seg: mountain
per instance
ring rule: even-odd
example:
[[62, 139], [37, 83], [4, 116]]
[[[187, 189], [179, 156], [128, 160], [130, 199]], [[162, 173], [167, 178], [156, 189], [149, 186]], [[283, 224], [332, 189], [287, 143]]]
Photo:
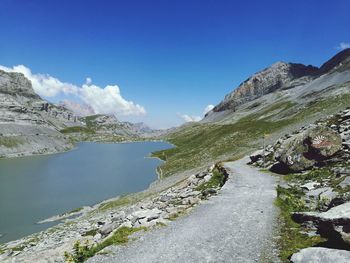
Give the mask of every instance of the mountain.
[[44, 100], [34, 92], [30, 81], [20, 73], [10, 73], [0, 70], [0, 156], [18, 156], [58, 152], [71, 148], [72, 144], [58, 130], [72, 125], [76, 125], [77, 120], [73, 113], [65, 108], [56, 106]]
[[63, 100], [58, 103], [58, 107], [59, 106], [63, 107], [72, 111], [76, 116], [81, 117], [92, 115], [96, 114], [95, 113], [93, 109], [88, 105], [81, 103], [74, 102], [69, 100]]
[[155, 156], [167, 161], [160, 166], [164, 177], [182, 173], [186, 171], [224, 160], [236, 159], [252, 152], [259, 148], [268, 141], [276, 139], [284, 135], [339, 111], [343, 110], [350, 105], [350, 48], [340, 52], [324, 63], [321, 67], [309, 66], [293, 63], [278, 62], [250, 77], [230, 93], [206, 115], [204, 119], [196, 123], [188, 123], [166, 133], [163, 138], [177, 146], [176, 148], [155, 153]]
[[147, 138], [156, 136], [163, 131], [155, 130], [151, 129], [150, 127], [143, 123], [136, 123], [136, 124], [129, 122], [125, 122], [119, 121], [114, 115], [108, 115], [98, 114], [96, 115], [86, 116], [79, 119], [88, 129], [94, 133], [99, 135], [112, 136], [122, 136], [127, 140]]
[[255, 74], [239, 85], [239, 87], [224, 97], [226, 98], [219, 104], [213, 108], [213, 112], [218, 112], [231, 109], [234, 110], [238, 106], [246, 102], [262, 96], [280, 89], [287, 89], [307, 82], [317, 74], [318, 70], [316, 67], [290, 63], [278, 62], [269, 67]]
[[[350, 49], [345, 49], [337, 54], [325, 63], [319, 68], [311, 65], [307, 66], [301, 64], [278, 62], [263, 70], [254, 74], [236, 88], [231, 92], [225, 96], [225, 98], [208, 113], [203, 121], [216, 121], [226, 119], [229, 114], [232, 118], [232, 113], [241, 110], [251, 107], [251, 109], [264, 105], [272, 103], [282, 98], [293, 102], [301, 104], [310, 100], [323, 97], [332, 93], [331, 89], [338, 85], [342, 85], [350, 80]], [[311, 95], [308, 98], [307, 94]]]

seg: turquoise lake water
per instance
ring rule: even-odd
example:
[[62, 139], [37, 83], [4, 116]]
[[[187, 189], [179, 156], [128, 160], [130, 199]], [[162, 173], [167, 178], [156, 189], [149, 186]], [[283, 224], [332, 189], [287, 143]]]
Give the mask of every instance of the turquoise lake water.
[[51, 155], [0, 160], [0, 243], [20, 238], [29, 234], [37, 232], [50, 227], [55, 223], [35, 224], [39, 221], [71, 210], [86, 205], [93, 205], [103, 200], [128, 193], [141, 191], [147, 188], [151, 183], [157, 179], [156, 167], [161, 164], [160, 160], [153, 158], [147, 158], [151, 152], [172, 147], [168, 144], [163, 142], [141, 142], [135, 143], [110, 144], [106, 143], [80, 143], [77, 148], [69, 152]]

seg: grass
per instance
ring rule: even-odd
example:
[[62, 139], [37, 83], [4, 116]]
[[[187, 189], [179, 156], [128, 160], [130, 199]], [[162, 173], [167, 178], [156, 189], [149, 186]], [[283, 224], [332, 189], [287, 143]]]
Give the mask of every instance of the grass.
[[347, 107], [350, 103], [350, 94], [344, 94], [342, 95], [318, 100], [303, 106], [292, 102], [284, 101], [277, 102], [262, 109], [255, 113], [246, 116], [233, 123], [228, 124], [214, 123], [195, 123], [184, 126], [167, 135], [163, 138], [176, 146], [175, 148], [152, 153], [154, 157], [157, 157], [167, 162], [161, 165], [162, 177], [167, 177], [188, 170], [205, 166], [209, 164], [227, 159], [235, 159], [236, 157], [245, 155], [257, 148], [260, 143], [260, 140], [264, 134], [273, 134], [291, 125], [302, 123], [306, 123], [311, 119], [316, 117], [320, 118], [326, 115]]
[[3, 146], [7, 148], [14, 148], [20, 145], [24, 142], [22, 138], [11, 136], [0, 136], [0, 146]]
[[252, 114], [239, 120], [235, 123], [231, 124], [204, 124], [196, 123], [185, 127], [167, 136], [165, 139], [177, 146], [171, 149], [160, 151], [153, 153], [154, 156], [166, 161], [161, 167], [164, 177], [205, 165], [211, 162], [219, 161], [229, 158], [235, 159], [236, 156], [241, 156], [251, 151], [256, 147], [257, 139], [261, 138], [266, 133], [272, 133], [290, 124], [290, 120], [271, 121], [260, 117], [271, 112], [275, 112], [278, 107], [282, 112], [290, 107], [289, 103], [285, 103], [269, 108], [259, 114]]
[[114, 232], [112, 236], [99, 243], [95, 245], [90, 246], [88, 242], [83, 245], [81, 245], [79, 241], [74, 244], [73, 253], [65, 252], [65, 256], [66, 262], [70, 262], [77, 263], [83, 262], [92, 257], [99, 252], [105, 248], [112, 245], [119, 245], [126, 244], [129, 240], [129, 236], [134, 233], [143, 230], [147, 229], [142, 227], [140, 228], [135, 228], [121, 227]]
[[124, 196], [112, 201], [105, 202], [100, 205], [98, 209], [101, 211], [105, 211], [110, 209], [119, 207], [130, 204], [131, 202], [131, 201], [128, 196]]
[[275, 201], [276, 206], [280, 208], [280, 220], [281, 222], [279, 232], [280, 230], [280, 237], [278, 242], [280, 257], [283, 262], [290, 262], [289, 259], [291, 255], [304, 248], [313, 246], [323, 241], [323, 239], [319, 236], [314, 236], [310, 237], [306, 234], [302, 233], [303, 230], [302, 226], [294, 222], [291, 217], [292, 212], [299, 211], [305, 211], [306, 209], [305, 205], [301, 199], [303, 194], [299, 188], [294, 187], [287, 189], [278, 186], [277, 191], [277, 198]]
[[81, 235], [84, 236], [94, 236], [98, 233], [98, 229], [94, 229], [87, 231], [83, 234]]
[[72, 127], [68, 127], [61, 130], [60, 132], [64, 134], [75, 133], [82, 133], [91, 134], [95, 134], [95, 131], [93, 129], [85, 127], [79, 126], [74, 126]]
[[206, 182], [200, 185], [195, 189], [198, 191], [204, 192], [206, 189], [215, 188], [213, 189], [221, 187], [224, 185], [226, 179], [224, 174], [216, 168], [213, 171], [213, 175], [208, 182]]

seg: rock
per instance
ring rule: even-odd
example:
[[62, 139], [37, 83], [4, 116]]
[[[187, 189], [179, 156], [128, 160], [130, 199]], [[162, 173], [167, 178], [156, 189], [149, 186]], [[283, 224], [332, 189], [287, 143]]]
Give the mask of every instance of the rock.
[[315, 126], [317, 127], [312, 127], [284, 141], [278, 150], [275, 155], [275, 159], [283, 164], [293, 171], [302, 171], [310, 168], [317, 163], [325, 160], [341, 150], [342, 144], [340, 135], [329, 128], [321, 126]]
[[207, 170], [210, 174], [214, 169], [215, 167], [215, 164], [211, 165], [210, 168], [209, 166]]
[[193, 196], [197, 196], [201, 194], [201, 192], [197, 191], [193, 191], [189, 190], [191, 191], [187, 191], [180, 194], [179, 197], [183, 199], [186, 198]]
[[212, 175], [209, 174], [204, 177], [204, 181], [207, 182], [211, 179]]
[[217, 193], [217, 190], [213, 188], [207, 188], [209, 189], [205, 189], [202, 193], [203, 196], [207, 196], [212, 195]]
[[314, 189], [321, 184], [318, 183], [316, 182], [310, 182], [305, 184], [300, 186], [300, 187], [305, 189], [309, 191]]
[[112, 221], [120, 221], [124, 219], [125, 217], [125, 212], [123, 211], [121, 211], [117, 214], [113, 214], [112, 217]]
[[146, 218], [146, 222], [149, 218], [149, 222], [150, 221], [159, 217], [159, 215], [163, 212], [157, 208], [153, 208], [155, 209], [147, 210], [140, 210], [132, 213], [133, 217], [137, 219], [138, 220]]
[[323, 237], [327, 238], [329, 243], [338, 244], [338, 246], [344, 245], [345, 243], [349, 242], [350, 224], [350, 201], [332, 208], [325, 212], [297, 212], [292, 215], [293, 220], [299, 223], [309, 222], [313, 222], [316, 226], [319, 234]]
[[344, 263], [348, 263], [350, 258], [350, 251], [343, 250], [333, 249], [318, 247], [309, 247], [311, 248], [306, 248], [292, 255], [291, 260], [294, 263]]
[[258, 161], [259, 159], [263, 158], [263, 150], [258, 150], [256, 151], [249, 156], [252, 163], [254, 163]]
[[328, 187], [322, 189], [327, 189], [319, 195], [320, 200], [325, 200], [326, 202], [327, 200], [326, 205], [330, 205], [329, 204], [333, 199], [337, 197], [338, 194], [335, 192], [334, 192], [332, 188]]
[[125, 227], [132, 228], [133, 226], [132, 222], [128, 220], [124, 222], [119, 226], [121, 227]]
[[201, 199], [197, 197], [190, 197], [186, 199], [183, 199], [182, 204], [187, 205], [193, 205], [199, 203]]
[[99, 233], [101, 233], [101, 235], [106, 236], [112, 232], [113, 230], [117, 228], [119, 224], [116, 223], [116, 222], [112, 222], [114, 223], [107, 224], [103, 226], [99, 229]]
[[342, 188], [344, 188], [350, 185], [350, 176], [349, 176], [345, 177], [345, 179], [338, 185]]
[[201, 179], [205, 177], [208, 173], [206, 172], [201, 172], [195, 175], [197, 178], [201, 178]]

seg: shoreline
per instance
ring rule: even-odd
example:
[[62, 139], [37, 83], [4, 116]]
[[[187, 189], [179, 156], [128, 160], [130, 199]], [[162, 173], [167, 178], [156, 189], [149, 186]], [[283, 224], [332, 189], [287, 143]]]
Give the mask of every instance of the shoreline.
[[[154, 184], [156, 184], [162, 179], [159, 176], [158, 169], [159, 165], [154, 170], [156, 174], [156, 179], [147, 186], [142, 190], [137, 192], [132, 192], [125, 194], [121, 195], [117, 195], [109, 198], [98, 201], [92, 204], [87, 204], [81, 207], [78, 207], [72, 210], [63, 212], [62, 214], [53, 215], [47, 218], [45, 218], [34, 223], [36, 224], [55, 223], [55, 225], [49, 227], [42, 230], [19, 238], [14, 240], [7, 241], [3, 243], [0, 240], [0, 247], [5, 244], [18, 241], [47, 230], [60, 224], [70, 220], [74, 219], [78, 220], [86, 215], [90, 212], [97, 209], [105, 204], [123, 199], [132, 196], [141, 194], [150, 190]], [[63, 154], [77, 149], [80, 143], [118, 144], [134, 143], [153, 142], [163, 142], [173, 146], [173, 145], [164, 140], [142, 140], [138, 141], [111, 142], [85, 141], [81, 141], [74, 143], [73, 147], [65, 151], [56, 152], [48, 153], [35, 154], [23, 156], [5, 157], [0, 159], [5, 159], [23, 158], [41, 156], [59, 154]], [[154, 158], [159, 160], [162, 164], [166, 161], [159, 159], [161, 158], [151, 156], [152, 152], [151, 152], [143, 158]], [[0, 234], [0, 238], [6, 235], [4, 234]]]
[[[212, 175], [208, 166], [203, 172], [190, 175], [188, 174], [174, 175], [174, 178], [169, 178], [154, 181], [143, 191], [128, 194], [124, 196], [119, 196], [104, 200], [84, 209], [76, 212], [79, 216], [73, 218], [69, 218], [73, 213], [62, 214], [66, 217], [56, 225], [39, 232], [24, 237], [16, 240], [0, 244], [0, 261], [11, 262], [18, 260], [21, 262], [35, 262], [43, 257], [51, 259], [53, 258], [58, 262], [64, 262], [63, 257], [65, 251], [71, 251], [75, 242], [93, 242], [90, 244], [96, 244], [103, 241], [108, 235], [105, 231], [110, 231], [115, 230], [121, 227], [158, 227], [162, 225], [170, 223], [172, 219], [190, 211], [193, 207], [199, 203], [201, 192], [195, 190], [197, 186], [206, 182], [210, 179]], [[161, 213], [150, 217], [151, 221], [140, 219], [136, 221], [130, 218], [143, 213], [152, 213], [157, 211], [164, 211]], [[166, 204], [171, 207], [163, 207]], [[95, 233], [92, 237], [90, 233]]]

